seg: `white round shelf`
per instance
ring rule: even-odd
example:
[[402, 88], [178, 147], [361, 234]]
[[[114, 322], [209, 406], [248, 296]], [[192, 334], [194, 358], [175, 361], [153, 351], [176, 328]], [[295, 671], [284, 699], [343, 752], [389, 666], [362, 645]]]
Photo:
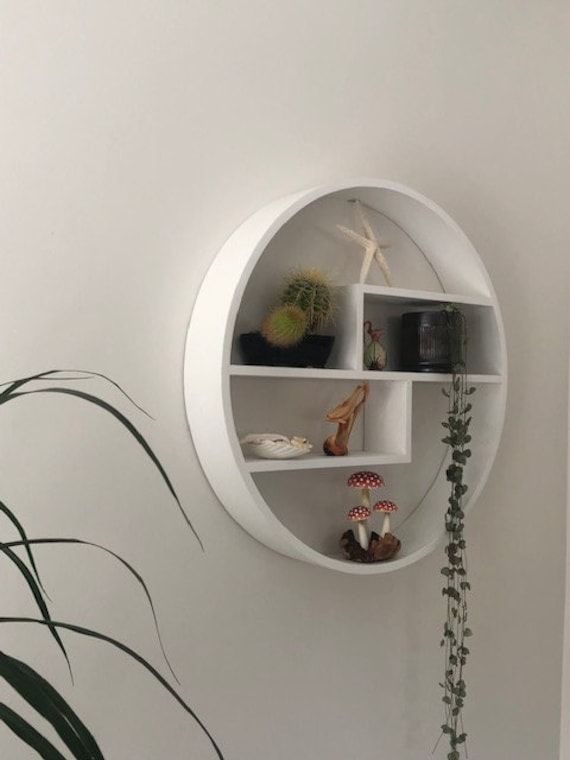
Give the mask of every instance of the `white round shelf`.
[[[357, 179], [306, 190], [270, 203], [244, 222], [232, 235], [215, 258], [200, 289], [189, 326], [185, 359], [185, 399], [190, 429], [202, 467], [222, 504], [242, 527], [261, 542], [284, 555], [330, 569], [361, 575], [389, 572], [412, 563], [429, 553], [443, 536], [449, 486], [445, 478], [446, 448], [440, 441], [446, 401], [440, 391], [449, 376], [397, 371], [395, 347], [387, 330], [388, 366], [384, 372], [368, 372], [362, 367], [363, 319], [385, 326], [397, 322], [402, 312], [452, 302], [460, 305], [466, 316], [469, 334], [468, 371], [478, 390], [474, 397], [473, 454], [465, 473], [470, 488], [467, 508], [472, 507], [488, 477], [502, 433], [506, 400], [506, 354], [503, 324], [495, 293], [477, 252], [455, 222], [438, 206], [410, 188], [385, 180]], [[334, 349], [326, 369], [301, 369], [244, 365], [239, 353], [238, 334], [257, 329], [264, 314], [277, 298], [283, 273], [302, 265], [326, 269], [340, 286]], [[353, 563], [342, 558], [337, 543], [346, 526], [346, 510], [356, 503], [345, 484], [350, 471], [373, 468], [384, 476], [387, 486], [381, 493], [401, 505], [391, 530], [402, 540], [402, 551], [393, 561], [371, 564]], [[335, 230], [337, 222], [354, 228], [351, 200], [363, 203], [380, 238], [390, 244], [387, 254], [396, 287], [386, 287], [372, 268], [366, 285], [357, 285], [362, 253]], [[351, 453], [346, 457], [327, 457], [319, 452], [322, 440], [334, 430], [323, 416], [363, 379], [370, 380], [370, 396], [351, 439]], [[305, 435], [316, 445], [311, 455], [293, 460], [248, 459], [243, 453], [238, 440], [249, 431]]]

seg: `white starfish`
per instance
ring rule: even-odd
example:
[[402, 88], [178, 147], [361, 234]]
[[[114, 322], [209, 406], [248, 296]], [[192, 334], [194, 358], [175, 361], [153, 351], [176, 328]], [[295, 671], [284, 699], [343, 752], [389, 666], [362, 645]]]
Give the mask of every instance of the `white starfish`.
[[365, 283], [373, 260], [375, 259], [382, 272], [388, 286], [392, 286], [391, 275], [388, 263], [383, 253], [382, 249], [389, 246], [381, 246], [370, 223], [365, 214], [361, 203], [358, 200], [354, 202], [358, 218], [365, 231], [365, 235], [360, 234], [342, 225], [337, 225], [337, 228], [347, 237], [353, 240], [363, 247], [365, 253], [361, 269], [359, 283]]

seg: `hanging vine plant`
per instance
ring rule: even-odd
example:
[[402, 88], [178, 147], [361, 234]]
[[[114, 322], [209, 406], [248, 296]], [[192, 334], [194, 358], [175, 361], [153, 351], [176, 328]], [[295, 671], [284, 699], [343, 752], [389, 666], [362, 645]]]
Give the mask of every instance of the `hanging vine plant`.
[[446, 471], [446, 477], [450, 487], [449, 505], [445, 515], [446, 543], [445, 547], [446, 565], [440, 570], [446, 581], [441, 591], [446, 600], [446, 613], [441, 644], [444, 651], [445, 669], [443, 682], [439, 684], [443, 690], [444, 720], [441, 729], [449, 744], [448, 760], [459, 760], [463, 749], [467, 757], [466, 743], [467, 735], [464, 729], [462, 716], [467, 692], [464, 673], [469, 651], [467, 640], [473, 635], [468, 625], [468, 593], [471, 587], [468, 579], [466, 550], [464, 501], [468, 490], [464, 477], [464, 469], [471, 455], [469, 445], [471, 441], [470, 429], [472, 404], [470, 398], [476, 389], [468, 384], [466, 369], [467, 334], [464, 315], [457, 307], [451, 306], [447, 308], [452, 362], [452, 380], [448, 389], [442, 389], [448, 400], [447, 418], [441, 423], [447, 432], [442, 441], [449, 446], [451, 461]]

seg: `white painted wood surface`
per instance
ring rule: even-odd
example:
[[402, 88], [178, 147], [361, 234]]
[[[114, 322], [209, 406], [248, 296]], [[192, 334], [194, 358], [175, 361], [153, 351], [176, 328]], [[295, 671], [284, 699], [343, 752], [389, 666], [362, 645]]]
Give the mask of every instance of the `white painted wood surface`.
[[[280, 553], [324, 567], [354, 574], [381, 574], [412, 563], [432, 550], [442, 536], [448, 486], [444, 476], [445, 447], [439, 443], [441, 417], [445, 409], [439, 388], [450, 376], [398, 371], [390, 347], [388, 372], [367, 372], [362, 365], [362, 318], [396, 323], [403, 311], [454, 301], [465, 306], [473, 346], [469, 354], [472, 381], [478, 386], [474, 432], [477, 443], [468, 471], [472, 507], [488, 476], [502, 432], [506, 392], [506, 358], [503, 327], [499, 307], [489, 279], [475, 250], [454, 221], [436, 205], [411, 189], [384, 180], [358, 179], [307, 190], [269, 204], [243, 223], [223, 246], [207, 274], [196, 301], [188, 333], [185, 362], [185, 394], [188, 418], [197, 452], [208, 479], [227, 510], [251, 535]], [[347, 286], [342, 288], [330, 369], [303, 369], [242, 366], [237, 343], [238, 334], [258, 327], [261, 315], [275, 297], [281, 274], [298, 265], [327, 267]], [[392, 562], [361, 566], [338, 558], [338, 538], [346, 527], [345, 513], [355, 499], [343, 485], [351, 470], [363, 468], [381, 469], [389, 487], [385, 494], [402, 505], [393, 529], [403, 541], [402, 553]], [[348, 221], [350, 201], [357, 198], [367, 207], [381, 237], [390, 240], [387, 252], [397, 288], [375, 283], [357, 284], [358, 257], [348, 254], [345, 241], [335, 230], [335, 223]], [[371, 380], [370, 397], [351, 441], [351, 455], [340, 460], [319, 454], [323, 438], [332, 431], [323, 414], [356, 381]], [[307, 436], [316, 445], [311, 456], [287, 461], [252, 460], [244, 457], [238, 438], [249, 432], [268, 431]]]
[[566, 552], [566, 592], [564, 622], [563, 649], [563, 666], [561, 690], [560, 750], [559, 760], [570, 760], [570, 554], [569, 550], [570, 542], [570, 383], [569, 383], [568, 406], [568, 432], [567, 475]]

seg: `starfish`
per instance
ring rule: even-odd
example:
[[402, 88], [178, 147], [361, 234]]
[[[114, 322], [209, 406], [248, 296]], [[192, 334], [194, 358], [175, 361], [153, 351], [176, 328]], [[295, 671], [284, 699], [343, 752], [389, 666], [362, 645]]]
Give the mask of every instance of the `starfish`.
[[392, 286], [391, 275], [390, 269], [382, 249], [387, 247], [380, 244], [369, 221], [365, 214], [361, 202], [356, 199], [355, 206], [358, 218], [365, 231], [365, 235], [360, 234], [342, 225], [337, 225], [337, 227], [345, 236], [358, 243], [363, 248], [365, 253], [361, 269], [359, 283], [365, 283], [368, 275], [371, 264], [375, 260], [380, 268], [388, 286]]

